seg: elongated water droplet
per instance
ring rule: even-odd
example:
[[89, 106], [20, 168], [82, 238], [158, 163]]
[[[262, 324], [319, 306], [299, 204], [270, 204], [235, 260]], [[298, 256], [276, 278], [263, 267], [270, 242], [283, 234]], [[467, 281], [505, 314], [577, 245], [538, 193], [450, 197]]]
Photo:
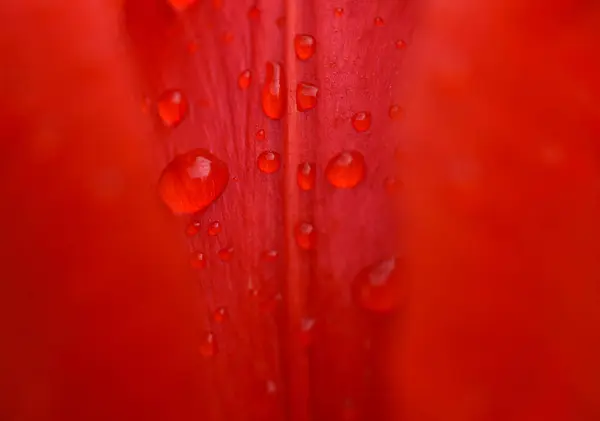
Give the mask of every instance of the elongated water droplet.
[[394, 258], [390, 258], [373, 264], [360, 271], [355, 278], [352, 284], [352, 294], [356, 304], [365, 309], [373, 312], [382, 313], [386, 313], [394, 310], [397, 306], [400, 292], [398, 274], [398, 260]]
[[270, 174], [274, 173], [278, 171], [281, 165], [281, 159], [280, 155], [276, 152], [272, 151], [265, 151], [260, 154], [257, 159], [257, 165], [260, 171], [265, 173]]
[[238, 77], [238, 86], [241, 90], [245, 90], [249, 87], [251, 83], [252, 75], [251, 71], [249, 69], [245, 69], [247, 70], [242, 71]]
[[230, 247], [221, 248], [223, 249], [219, 250], [218, 255], [221, 261], [226, 262], [230, 261], [233, 257], [234, 250], [233, 247], [228, 246]]
[[266, 67], [266, 73], [265, 82], [262, 91], [262, 107], [266, 116], [272, 119], [281, 119], [284, 113], [286, 105], [286, 87], [283, 68], [281, 64], [273, 62], [267, 62]]
[[364, 179], [366, 172], [366, 165], [363, 155], [357, 151], [352, 150], [350, 151], [344, 151], [332, 158], [329, 162], [325, 170], [325, 175], [327, 179], [334, 187], [341, 188], [352, 188], [359, 184]]
[[312, 250], [316, 248], [317, 233], [314, 227], [311, 223], [306, 222], [302, 222], [297, 225], [295, 229], [295, 237], [297, 245], [302, 249], [307, 250]]
[[266, 133], [264, 129], [260, 129], [256, 132], [255, 137], [255, 139], [259, 141], [262, 141], [266, 139]]
[[213, 332], [207, 332], [201, 340], [199, 348], [200, 354], [205, 357], [210, 357], [214, 356], [217, 352], [217, 346], [215, 338]]
[[218, 221], [214, 221], [210, 223], [208, 227], [207, 232], [209, 236], [215, 236], [219, 234], [222, 230], [222, 227], [220, 222]]
[[177, 89], [171, 89], [162, 93], [158, 99], [157, 106], [158, 114], [165, 126], [171, 128], [177, 127], [184, 120], [188, 113], [189, 107], [189, 103], [183, 92]]
[[297, 109], [300, 111], [306, 111], [314, 108], [317, 104], [317, 100], [318, 88], [314, 85], [307, 83], [301, 82], [297, 84], [296, 99]]
[[191, 221], [188, 225], [186, 229], [186, 234], [188, 237], [192, 237], [198, 234], [198, 233], [200, 229], [201, 225], [199, 221]]
[[193, 252], [190, 258], [190, 262], [191, 266], [197, 269], [202, 269], [206, 267], [207, 263], [205, 254], [201, 252]]
[[193, 213], [203, 210], [218, 198], [226, 188], [229, 178], [229, 171], [226, 164], [205, 149], [195, 149], [184, 154], [176, 156], [166, 167], [163, 171], [158, 182], [158, 191], [162, 199], [171, 210], [176, 213]]
[[399, 105], [395, 104], [390, 106], [389, 111], [388, 113], [390, 118], [393, 120], [399, 120], [401, 119], [403, 115], [403, 111], [401, 107]]
[[218, 323], [222, 323], [228, 320], [229, 318], [229, 314], [226, 308], [224, 307], [219, 307], [214, 311], [213, 316], [213, 320]]
[[362, 112], [358, 112], [353, 115], [351, 120], [353, 128], [358, 132], [365, 132], [370, 128], [371, 124], [371, 113], [364, 111]]
[[298, 185], [301, 190], [308, 191], [314, 189], [316, 181], [316, 164], [308, 162], [303, 163], [298, 165], [297, 176], [297, 181]]
[[310, 59], [314, 54], [316, 50], [316, 42], [315, 38], [311, 35], [305, 34], [297, 34], [294, 39], [294, 47], [297, 58], [304, 61]]

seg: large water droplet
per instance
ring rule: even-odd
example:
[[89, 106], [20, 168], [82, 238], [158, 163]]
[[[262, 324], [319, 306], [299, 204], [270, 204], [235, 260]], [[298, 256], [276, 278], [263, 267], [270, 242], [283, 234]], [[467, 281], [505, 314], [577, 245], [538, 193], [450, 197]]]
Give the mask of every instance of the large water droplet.
[[204, 253], [200, 252], [193, 252], [191, 256], [190, 257], [190, 262], [191, 266], [197, 269], [202, 269], [206, 267], [207, 263], [206, 257]]
[[329, 162], [325, 170], [325, 175], [327, 179], [334, 187], [341, 188], [352, 188], [359, 184], [364, 179], [366, 171], [366, 165], [363, 155], [357, 151], [352, 150], [350, 151], [344, 151], [333, 157]]
[[280, 155], [276, 152], [272, 151], [264, 151], [258, 156], [257, 161], [257, 165], [260, 171], [269, 174], [276, 173], [274, 172], [278, 171], [281, 165], [281, 159]]
[[358, 112], [353, 115], [351, 119], [352, 125], [354, 129], [358, 132], [364, 132], [368, 130], [371, 126], [371, 121], [372, 117], [370, 112], [362, 111], [364, 112]]
[[175, 89], [171, 89], [162, 93], [158, 99], [157, 104], [157, 108], [158, 114], [165, 126], [172, 128], [177, 127], [184, 120], [188, 113], [189, 109], [189, 103], [182, 91]]
[[214, 356], [217, 352], [217, 346], [215, 338], [213, 332], [207, 332], [201, 340], [199, 348], [200, 354], [205, 357], [210, 357]]
[[380, 313], [386, 313], [394, 310], [397, 306], [400, 292], [399, 288], [398, 269], [398, 259], [394, 258], [390, 258], [368, 266], [359, 272], [352, 283], [352, 291], [353, 297], [357, 305], [367, 310]]
[[306, 111], [314, 108], [317, 104], [317, 96], [319, 89], [315, 85], [307, 83], [301, 82], [297, 84], [296, 99], [297, 109], [300, 111]]
[[303, 163], [298, 165], [297, 176], [297, 181], [298, 185], [301, 190], [308, 191], [314, 189], [316, 181], [316, 164], [308, 162]]
[[226, 262], [230, 261], [233, 257], [234, 250], [233, 247], [229, 246], [230, 247], [225, 247], [218, 251], [218, 255], [221, 261]]
[[312, 250], [316, 248], [317, 233], [314, 227], [311, 223], [303, 222], [298, 224], [295, 228], [295, 237], [297, 245], [302, 249], [307, 250]]
[[316, 43], [315, 39], [312, 35], [304, 34], [300, 34], [295, 36], [294, 43], [294, 47], [297, 58], [304, 61], [310, 59], [314, 55], [316, 48]]
[[164, 169], [158, 182], [158, 190], [162, 199], [174, 213], [191, 213], [203, 210], [213, 202], [222, 194], [228, 183], [229, 177], [229, 171], [226, 164], [205, 149], [195, 149], [184, 154], [176, 156]]
[[208, 227], [207, 232], [209, 236], [215, 236], [219, 234], [222, 230], [222, 227], [220, 222], [218, 221], [214, 221], [210, 223]]
[[238, 77], [238, 87], [243, 90], [247, 89], [250, 85], [252, 77], [251, 71], [249, 69], [245, 69], [247, 70], [242, 71]]
[[264, 85], [262, 91], [261, 99], [263, 110], [266, 116], [272, 119], [281, 119], [285, 111], [286, 103], [286, 87], [283, 68], [281, 64], [273, 62], [267, 62], [266, 67], [266, 76]]

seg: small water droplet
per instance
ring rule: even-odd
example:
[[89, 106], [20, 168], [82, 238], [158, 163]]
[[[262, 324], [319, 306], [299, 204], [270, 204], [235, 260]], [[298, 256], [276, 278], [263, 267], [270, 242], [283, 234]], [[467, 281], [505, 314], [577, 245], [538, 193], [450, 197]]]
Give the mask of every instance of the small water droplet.
[[264, 297], [264, 298], [260, 303], [260, 311], [265, 314], [272, 314], [276, 311], [283, 301], [283, 297], [280, 293], [276, 293], [269, 296]]
[[215, 236], [219, 234], [222, 230], [222, 227], [220, 222], [218, 221], [214, 221], [210, 223], [208, 227], [207, 232], [209, 236]]
[[214, 356], [217, 352], [217, 346], [213, 332], [207, 332], [202, 339], [199, 348], [200, 354], [205, 357], [210, 357]]
[[392, 194], [396, 193], [401, 189], [402, 185], [402, 183], [398, 180], [393, 177], [388, 177], [384, 179], [384, 187], [387, 193]]
[[371, 120], [372, 120], [370, 112], [362, 111], [364, 112], [358, 112], [353, 115], [351, 119], [352, 125], [354, 129], [358, 132], [364, 132], [368, 130], [371, 126]]
[[195, 149], [186, 153], [176, 156], [164, 169], [158, 182], [158, 192], [165, 203], [174, 213], [193, 213], [203, 210], [218, 198], [224, 192], [229, 180], [229, 171], [226, 164], [205, 149]]
[[302, 249], [307, 250], [311, 250], [315, 249], [316, 245], [317, 237], [317, 233], [314, 227], [311, 223], [303, 222], [298, 224], [295, 228], [295, 237], [297, 245]]
[[333, 186], [339, 188], [352, 188], [359, 184], [364, 179], [366, 171], [366, 165], [363, 155], [357, 151], [352, 150], [350, 151], [344, 151], [332, 158], [329, 162], [325, 170], [326, 177]]
[[282, 16], [278, 18], [277, 19], [275, 22], [277, 26], [279, 29], [283, 29], [285, 27], [286, 21], [286, 17], [284, 16]]
[[402, 118], [403, 114], [403, 110], [399, 105], [395, 104], [390, 106], [389, 111], [388, 113], [390, 118], [393, 120], [399, 120]]
[[278, 171], [281, 165], [281, 159], [280, 155], [276, 152], [272, 151], [264, 151], [258, 156], [257, 161], [257, 165], [260, 171], [265, 173], [270, 174], [274, 173]]
[[207, 263], [205, 254], [201, 252], [193, 252], [190, 258], [190, 262], [191, 266], [197, 269], [202, 269], [206, 267]]
[[185, 10], [189, 7], [196, 3], [196, 0], [168, 0], [170, 5], [172, 6], [172, 8], [180, 12]]
[[303, 318], [300, 323], [300, 339], [301, 343], [305, 348], [311, 345], [313, 341], [313, 329], [316, 322], [315, 318]]
[[186, 229], [186, 234], [188, 237], [192, 237], [198, 234], [198, 233], [200, 229], [201, 225], [199, 221], [191, 221], [188, 225]]
[[252, 77], [251, 76], [251, 72], [249, 69], [245, 69], [247, 70], [242, 71], [238, 77], [238, 87], [242, 90], [246, 90], [250, 85]]
[[264, 252], [263, 253], [263, 259], [269, 261], [276, 261], [279, 256], [279, 252], [276, 250], [268, 250]]
[[374, 20], [375, 27], [376, 26], [380, 27], [384, 26], [384, 22], [383, 18], [379, 17], [376, 17]]
[[219, 307], [214, 311], [213, 316], [213, 320], [218, 323], [223, 323], [229, 319], [229, 314], [226, 308], [224, 307]]
[[406, 48], [407, 44], [404, 40], [400, 39], [395, 42], [395, 47], [400, 50]]
[[263, 86], [261, 98], [262, 108], [266, 116], [272, 119], [281, 119], [286, 108], [286, 102], [285, 81], [283, 67], [280, 63], [271, 62], [267, 62], [266, 67], [266, 75], [265, 82]]
[[260, 8], [259, 10], [257, 6], [252, 6], [248, 12], [248, 18], [252, 20], [257, 20], [260, 18], [261, 14]]
[[344, 9], [340, 7], [334, 9], [334, 15], [337, 17], [342, 17], [344, 13]]
[[297, 84], [296, 99], [297, 109], [300, 111], [306, 111], [314, 108], [317, 104], [317, 96], [319, 89], [315, 85], [307, 83], [301, 82]]
[[262, 141], [266, 139], [266, 133], [264, 129], [260, 129], [256, 132], [255, 137], [255, 139], [259, 141]]
[[354, 300], [358, 306], [370, 311], [381, 313], [387, 313], [395, 309], [397, 305], [399, 291], [398, 268], [398, 260], [394, 258], [380, 261], [364, 268], [357, 275], [352, 284], [352, 291]]
[[270, 380], [266, 382], [266, 392], [269, 394], [275, 394], [277, 391], [277, 386], [275, 382], [271, 380]]
[[234, 250], [233, 247], [226, 247], [219, 250], [218, 255], [221, 261], [226, 262], [230, 261], [233, 257]]
[[308, 191], [314, 189], [316, 181], [316, 164], [308, 162], [303, 163], [298, 165], [297, 176], [297, 181], [298, 185], [301, 190]]
[[177, 127], [184, 120], [188, 113], [189, 107], [189, 103], [183, 92], [177, 89], [171, 89], [162, 93], [158, 99], [157, 106], [158, 114], [165, 126], [171, 128]]
[[297, 58], [304, 61], [310, 59], [314, 54], [316, 50], [316, 43], [315, 39], [312, 35], [304, 34], [299, 34], [295, 36], [294, 43], [294, 47]]

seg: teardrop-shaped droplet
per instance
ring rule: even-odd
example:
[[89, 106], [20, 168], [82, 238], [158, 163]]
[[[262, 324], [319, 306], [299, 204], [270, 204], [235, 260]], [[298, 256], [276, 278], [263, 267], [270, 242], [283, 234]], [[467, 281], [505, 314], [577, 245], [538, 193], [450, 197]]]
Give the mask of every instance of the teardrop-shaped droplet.
[[264, 151], [258, 156], [257, 161], [257, 165], [260, 171], [265, 173], [270, 174], [274, 173], [278, 171], [281, 165], [281, 159], [280, 155], [276, 152], [272, 151]]
[[213, 332], [207, 332], [201, 340], [199, 348], [200, 354], [205, 357], [210, 357], [214, 356], [217, 352], [217, 344]]
[[392, 120], [398, 120], [402, 119], [403, 114], [403, 110], [402, 109], [399, 105], [395, 104], [391, 105], [388, 112], [389, 116]]
[[252, 77], [251, 71], [249, 69], [245, 69], [247, 70], [242, 71], [238, 77], [238, 87], [242, 90], [246, 90], [250, 85]]
[[294, 39], [294, 47], [297, 58], [304, 61], [310, 59], [314, 54], [316, 50], [316, 43], [315, 39], [312, 35], [304, 34], [297, 34]]
[[384, 22], [383, 18], [379, 17], [376, 17], [374, 20], [375, 27], [376, 26], [380, 27], [384, 26]]
[[207, 232], [209, 236], [215, 236], [219, 234], [222, 230], [222, 227], [220, 222], [218, 221], [214, 221], [210, 223], [208, 227]]
[[332, 158], [329, 162], [325, 170], [325, 175], [327, 179], [334, 187], [341, 188], [352, 188], [359, 184], [364, 179], [366, 172], [366, 165], [362, 153], [354, 150], [349, 151], [344, 151]]
[[229, 318], [229, 314], [226, 308], [224, 307], [219, 307], [214, 311], [213, 316], [213, 320], [218, 323], [222, 323], [228, 320]]
[[319, 89], [315, 85], [307, 83], [301, 82], [297, 84], [296, 99], [297, 109], [300, 111], [306, 111], [314, 108], [317, 104], [317, 96]]
[[402, 49], [406, 48], [407, 44], [404, 40], [400, 39], [395, 42], [396, 49], [402, 50]]
[[200, 229], [201, 225], [199, 221], [191, 221], [186, 228], [186, 234], [188, 237], [192, 237], [198, 234], [198, 233]]
[[229, 178], [229, 171], [227, 165], [211, 153], [204, 149], [195, 149], [184, 154], [176, 156], [164, 169], [158, 182], [158, 190], [162, 199], [174, 213], [193, 213], [203, 210], [218, 198], [226, 188]]
[[183, 121], [187, 115], [189, 110], [189, 103], [183, 92], [177, 89], [171, 89], [162, 93], [158, 99], [157, 104], [157, 110], [160, 118], [165, 126], [171, 128], [177, 127]]
[[201, 252], [193, 252], [191, 256], [190, 257], [190, 262], [191, 266], [197, 269], [202, 269], [206, 267], [207, 263], [205, 254]]
[[308, 162], [303, 163], [298, 165], [297, 176], [297, 181], [298, 185], [301, 190], [308, 191], [314, 189], [316, 181], [316, 164]]
[[256, 132], [255, 137], [255, 139], [259, 141], [262, 141], [266, 139], [266, 133], [264, 129], [260, 129]]
[[371, 121], [372, 117], [370, 112], [362, 111], [364, 112], [358, 112], [353, 115], [351, 119], [352, 125], [354, 129], [358, 132], [364, 132], [368, 130], [371, 126]]
[[307, 250], [312, 250], [316, 248], [317, 233], [314, 227], [311, 223], [303, 222], [298, 224], [295, 228], [295, 237], [297, 245], [302, 249]]
[[399, 261], [395, 257], [372, 264], [360, 271], [355, 278], [352, 284], [352, 293], [354, 300], [358, 306], [370, 311], [380, 313], [386, 313], [395, 309], [398, 304], [400, 291], [399, 282], [400, 284], [398, 267]]
[[230, 247], [225, 247], [218, 251], [218, 257], [219, 257], [221, 261], [226, 262], [230, 261], [233, 257], [234, 250], [233, 247], [228, 246]]
[[272, 119], [281, 119], [285, 111], [286, 105], [286, 87], [283, 67], [280, 63], [272, 62], [267, 62], [266, 67], [266, 75], [261, 97], [262, 107], [266, 116]]

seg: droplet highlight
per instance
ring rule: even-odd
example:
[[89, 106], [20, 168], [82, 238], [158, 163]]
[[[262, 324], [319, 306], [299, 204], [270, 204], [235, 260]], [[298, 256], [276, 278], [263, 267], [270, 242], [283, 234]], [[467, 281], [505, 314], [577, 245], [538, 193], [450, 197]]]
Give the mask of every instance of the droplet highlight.
[[344, 9], [340, 7], [334, 9], [334, 15], [339, 18], [343, 16], [344, 14]]
[[191, 221], [186, 228], [186, 234], [188, 237], [192, 237], [198, 234], [199, 231], [201, 227], [201, 225], [199, 221]]
[[272, 62], [267, 62], [266, 67], [266, 73], [265, 82], [263, 86], [261, 98], [262, 108], [266, 116], [272, 119], [281, 119], [284, 113], [286, 106], [286, 102], [285, 81], [283, 67], [280, 63]]
[[175, 213], [193, 213], [203, 210], [220, 197], [229, 182], [229, 169], [224, 162], [205, 149], [195, 149], [184, 154], [178, 155], [165, 167], [158, 181], [158, 192], [165, 204]]
[[211, 357], [217, 354], [217, 346], [215, 338], [214, 333], [210, 332], [207, 332], [202, 339], [199, 347], [199, 351], [202, 356], [207, 357]]
[[309, 191], [314, 189], [316, 182], [316, 164], [308, 162], [305, 162], [298, 165], [297, 174], [297, 182], [300, 189], [304, 191]]
[[305, 34], [297, 34], [294, 39], [294, 47], [296, 55], [299, 60], [305, 61], [311, 58], [315, 54], [316, 48], [316, 42], [315, 38], [311, 35]]
[[300, 222], [295, 228], [295, 236], [296, 242], [299, 247], [304, 250], [314, 250], [316, 246], [317, 236], [316, 230], [312, 224], [307, 222]]
[[366, 165], [362, 153], [354, 150], [349, 151], [344, 151], [333, 157], [328, 163], [325, 170], [325, 175], [330, 184], [337, 188], [347, 189], [355, 187], [365, 178], [366, 170]]
[[400, 39], [396, 41], [395, 44], [396, 49], [401, 50], [405, 48], [406, 48], [407, 44], [404, 40]]
[[368, 131], [371, 126], [371, 122], [372, 118], [370, 112], [363, 111], [355, 113], [352, 117], [351, 122], [353, 127], [358, 133]]
[[190, 257], [190, 263], [193, 268], [199, 269], [203, 269], [207, 266], [207, 262], [205, 254], [201, 252], [193, 252], [191, 256]]
[[297, 84], [296, 97], [296, 102], [298, 111], [307, 111], [312, 109], [316, 107], [317, 103], [317, 96], [319, 89], [315, 85], [307, 83], [301, 82]]
[[158, 114], [161, 120], [166, 127], [173, 128], [181, 124], [188, 114], [189, 108], [189, 103], [183, 92], [177, 89], [171, 89], [162, 93], [159, 97], [157, 103], [157, 108]]
[[222, 227], [220, 222], [218, 221], [214, 221], [209, 224], [207, 231], [208, 236], [215, 236], [219, 234], [222, 230]]
[[252, 78], [252, 74], [250, 70], [246, 69], [246, 70], [242, 71], [238, 77], [238, 86], [241, 90], [245, 90], [248, 89], [251, 83]]
[[214, 311], [213, 316], [213, 320], [217, 323], [223, 323], [229, 319], [229, 314], [226, 308], [224, 307], [219, 307]]
[[264, 129], [260, 129], [256, 132], [255, 137], [255, 139], [259, 141], [264, 141], [266, 138], [266, 133]]
[[388, 114], [391, 119], [397, 121], [402, 119], [403, 115], [403, 110], [399, 105], [395, 104], [394, 104], [392, 105], [391, 105], [388, 111]]
[[270, 174], [274, 173], [278, 171], [281, 165], [281, 159], [280, 155], [276, 152], [272, 151], [264, 151], [258, 156], [257, 161], [257, 165], [259, 170], [264, 173]]
[[279, 256], [279, 252], [276, 250], [271, 249], [273, 250], [268, 250], [264, 252], [263, 252], [262, 256], [264, 260], [269, 261], [275, 261], [277, 260]]
[[352, 283], [352, 295], [354, 300], [357, 305], [369, 311], [380, 313], [387, 313], [392, 311], [397, 307], [400, 293], [399, 282], [398, 259], [394, 258], [383, 260], [366, 267], [359, 272]]

